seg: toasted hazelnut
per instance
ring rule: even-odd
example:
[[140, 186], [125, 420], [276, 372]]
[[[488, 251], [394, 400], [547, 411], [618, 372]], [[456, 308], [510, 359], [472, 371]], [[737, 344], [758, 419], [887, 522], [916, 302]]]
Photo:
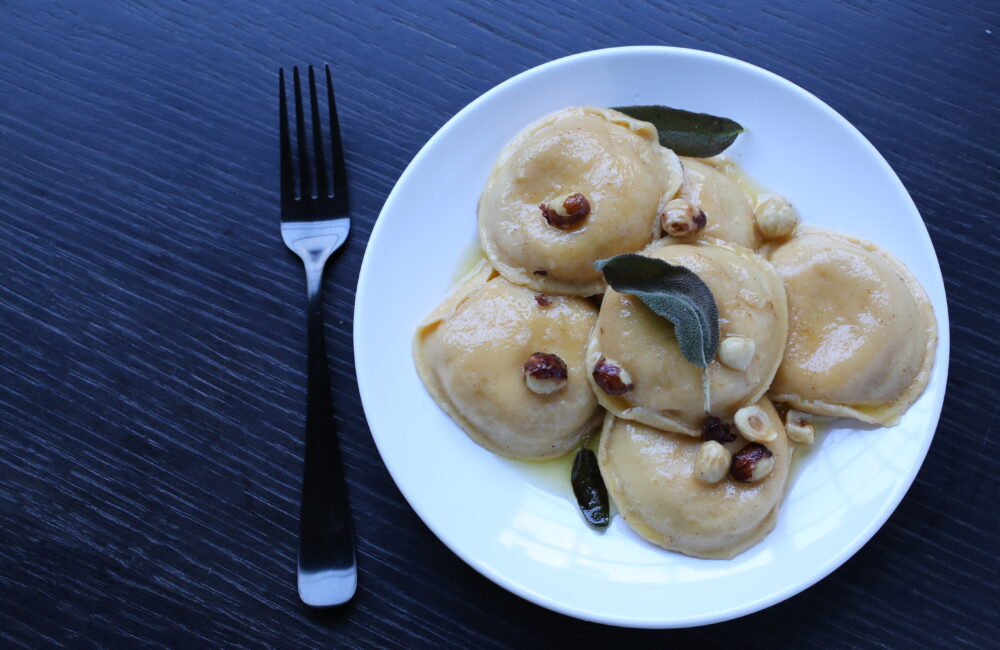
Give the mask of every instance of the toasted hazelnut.
[[542, 215], [551, 226], [561, 229], [568, 229], [578, 225], [589, 216], [591, 209], [588, 199], [581, 193], [572, 193], [559, 196], [545, 203], [539, 204]]
[[786, 415], [785, 424], [786, 431], [788, 438], [794, 442], [802, 444], [813, 444], [814, 440], [815, 431], [811, 415], [799, 411], [794, 409], [789, 409]]
[[765, 446], [758, 443], [750, 443], [737, 452], [733, 454], [730, 468], [730, 475], [738, 482], [749, 483], [757, 482], [770, 474], [774, 467], [775, 460], [771, 451]]
[[532, 354], [523, 366], [523, 374], [527, 387], [534, 393], [543, 395], [550, 394], [564, 387], [567, 383], [568, 369], [564, 361], [555, 354], [537, 352]]
[[787, 236], [793, 232], [800, 222], [800, 217], [787, 200], [779, 195], [766, 195], [756, 207], [755, 212], [755, 218], [757, 229], [765, 239], [769, 239]]
[[631, 376], [620, 364], [612, 360], [609, 360], [602, 356], [595, 365], [593, 372], [593, 377], [598, 386], [606, 393], [610, 395], [621, 395], [626, 393], [635, 388]]
[[731, 463], [731, 456], [724, 446], [715, 441], [708, 441], [701, 444], [695, 459], [694, 470], [695, 477], [703, 483], [714, 484], [720, 481], [726, 475]]
[[701, 231], [707, 223], [707, 218], [704, 212], [699, 206], [688, 200], [682, 198], [669, 201], [660, 216], [662, 229], [670, 236], [677, 237], [686, 237]]
[[746, 439], [753, 442], [765, 442], [773, 440], [777, 437], [778, 432], [767, 413], [760, 406], [752, 405], [741, 408], [735, 413], [734, 422], [741, 435]]
[[730, 425], [726, 422], [715, 416], [710, 415], [703, 421], [701, 429], [702, 431], [701, 436], [703, 441], [716, 441], [722, 443], [730, 442], [736, 439], [736, 434], [732, 432]]
[[719, 358], [721, 363], [733, 369], [743, 371], [747, 369], [753, 359], [755, 352], [755, 343], [751, 338], [740, 336], [728, 336], [719, 344]]

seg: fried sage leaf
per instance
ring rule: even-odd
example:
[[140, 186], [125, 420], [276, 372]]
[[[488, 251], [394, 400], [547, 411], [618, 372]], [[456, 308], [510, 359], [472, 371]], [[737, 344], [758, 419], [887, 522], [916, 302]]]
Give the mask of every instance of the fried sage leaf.
[[595, 267], [603, 272], [605, 279], [612, 288], [620, 293], [634, 295], [655, 313], [671, 322], [681, 351], [688, 361], [703, 369], [703, 387], [705, 410], [709, 413], [711, 404], [708, 365], [717, 353], [720, 338], [718, 308], [710, 289], [695, 273], [684, 267], [673, 265], [663, 260], [630, 253], [595, 262]]
[[595, 262], [595, 267], [603, 272], [605, 279], [612, 288], [620, 293], [634, 295], [656, 313], [672, 323], [681, 352], [689, 362], [701, 368], [706, 368], [717, 352], [719, 341], [719, 320], [716, 302], [708, 286], [693, 272], [682, 266], [676, 266], [659, 259], [628, 253]]
[[656, 105], [617, 107], [613, 109], [639, 120], [650, 122], [656, 127], [661, 145], [671, 149], [678, 155], [702, 158], [710, 157], [720, 153], [730, 146], [744, 129], [739, 123], [727, 118]]
[[591, 449], [583, 447], [577, 453], [574, 459], [571, 475], [572, 487], [582, 514], [589, 524], [598, 528], [606, 528], [610, 521], [610, 508], [607, 490], [600, 472], [596, 456]]

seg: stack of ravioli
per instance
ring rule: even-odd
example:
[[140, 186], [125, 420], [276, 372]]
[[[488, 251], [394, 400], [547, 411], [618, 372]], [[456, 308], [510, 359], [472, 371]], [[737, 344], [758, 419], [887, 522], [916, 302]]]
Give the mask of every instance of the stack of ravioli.
[[[577, 106], [545, 116], [522, 131], [500, 153], [479, 202], [479, 241], [487, 259], [463, 280], [416, 330], [414, 349], [417, 371], [433, 398], [473, 440], [490, 451], [512, 458], [542, 460], [564, 456], [599, 431], [598, 459], [603, 478], [623, 519], [642, 537], [662, 547], [702, 558], [731, 558], [760, 541], [774, 527], [795, 447], [771, 399], [794, 412], [856, 419], [891, 426], [919, 396], [928, 382], [936, 341], [935, 320], [926, 294], [904, 265], [874, 245], [822, 229], [801, 226], [777, 238], [754, 221], [757, 204], [727, 160], [682, 158], [660, 144], [655, 126], [609, 109]], [[637, 253], [691, 269], [708, 285], [718, 307], [721, 342], [738, 341], [748, 354], [739, 364], [714, 358], [707, 369], [711, 400], [706, 414], [701, 370], [683, 358], [671, 324], [634, 297], [609, 289], [593, 263], [619, 254]], [[777, 434], [765, 443], [774, 463], [766, 477], [749, 483], [730, 476], [709, 484], [694, 472], [708, 417], [731, 423], [739, 410], [756, 404]], [[685, 237], [664, 236], [660, 218], [676, 199], [684, 199], [707, 216], [703, 226]], [[610, 358], [629, 378], [622, 390], [607, 391], [595, 378], [595, 366]], [[545, 215], [553, 200], [585, 196], [586, 213], [566, 216], [569, 225]], [[526, 380], [527, 362], [557, 358], [560, 365], [543, 376], [554, 388], [541, 389]], [[724, 448], [733, 454], [750, 442], [736, 435]]]

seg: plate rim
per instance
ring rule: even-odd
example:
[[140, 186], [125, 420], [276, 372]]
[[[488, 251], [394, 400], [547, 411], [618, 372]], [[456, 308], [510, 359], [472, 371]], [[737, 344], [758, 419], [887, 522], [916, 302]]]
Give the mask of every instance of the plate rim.
[[372, 228], [359, 273], [355, 296], [352, 343], [355, 355], [355, 371], [366, 422], [373, 402], [361, 364], [357, 364], [359, 341], [364, 341], [364, 315], [359, 296], [363, 295], [371, 273], [371, 251], [386, 226], [384, 216], [393, 210], [399, 188], [454, 123], [497, 94], [526, 77], [584, 59], [620, 54], [676, 54], [714, 59], [726, 64], [744, 68], [755, 74], [761, 74], [794, 91], [848, 129], [879, 164], [886, 169], [920, 220], [924, 237], [933, 258], [935, 275], [943, 298], [942, 305], [934, 305], [939, 327], [934, 373], [941, 373], [943, 384], [933, 403], [933, 412], [928, 420], [932, 431], [916, 455], [918, 459], [902, 479], [901, 486], [883, 505], [879, 514], [837, 553], [827, 558], [807, 578], [749, 602], [723, 610], [677, 620], [652, 620], [646, 617], [608, 616], [579, 610], [513, 581], [473, 555], [453, 546], [439, 530], [438, 525], [428, 519], [407, 488], [401, 485], [383, 450], [379, 436], [371, 431], [379, 455], [397, 488], [420, 519], [451, 552], [482, 575], [511, 593], [550, 610], [578, 619], [621, 627], [659, 629], [699, 626], [733, 619], [760, 611], [808, 589], [848, 561], [881, 529], [908, 492], [921, 468], [937, 431], [946, 391], [950, 357], [950, 322], [946, 292], [938, 256], [922, 216], [901, 180], [882, 155], [857, 128], [839, 113], [812, 93], [793, 82], [764, 68], [730, 56], [698, 49], [670, 46], [641, 45], [604, 48], [577, 53], [551, 60], [524, 70], [485, 91], [466, 105], [440, 126], [414, 156], [394, 184]]

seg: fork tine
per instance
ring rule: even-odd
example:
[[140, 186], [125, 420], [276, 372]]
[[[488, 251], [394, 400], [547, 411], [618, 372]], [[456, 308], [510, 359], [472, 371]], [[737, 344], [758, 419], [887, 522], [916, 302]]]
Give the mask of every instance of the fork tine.
[[304, 200], [312, 196], [311, 179], [304, 115], [299, 71], [297, 66], [293, 67], [294, 75], [294, 84], [298, 151], [300, 175], [300, 198]]
[[316, 197], [329, 198], [322, 133], [314, 68], [310, 64], [309, 69], [310, 101], [311, 107], [311, 119], [313, 131], [313, 144], [315, 159]]
[[279, 68], [279, 81], [280, 155], [281, 203], [283, 214], [287, 212], [291, 202], [294, 201], [295, 189], [291, 143], [289, 131], [285, 76], [283, 68]]
[[331, 135], [332, 164], [335, 210], [338, 216], [347, 216], [349, 208], [347, 182], [345, 165], [333, 86], [329, 65], [325, 65], [325, 71], [326, 77]]

